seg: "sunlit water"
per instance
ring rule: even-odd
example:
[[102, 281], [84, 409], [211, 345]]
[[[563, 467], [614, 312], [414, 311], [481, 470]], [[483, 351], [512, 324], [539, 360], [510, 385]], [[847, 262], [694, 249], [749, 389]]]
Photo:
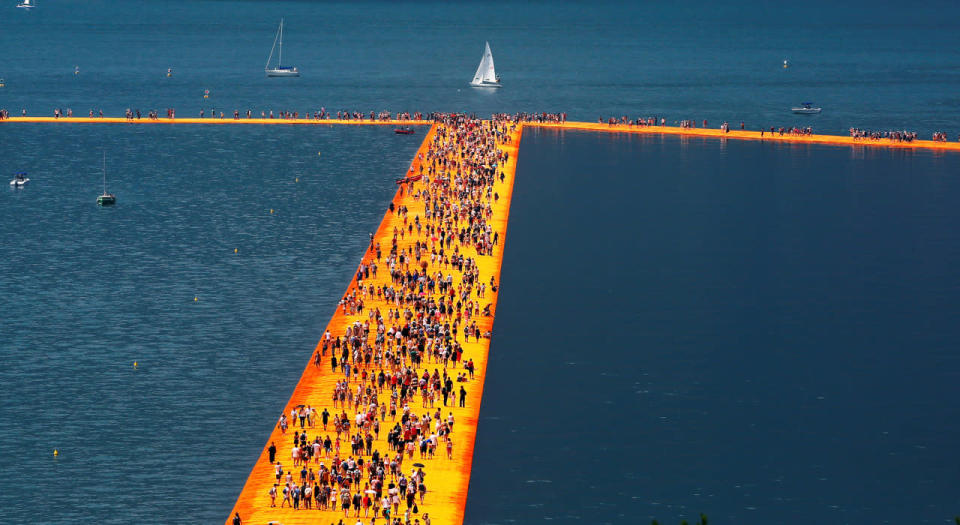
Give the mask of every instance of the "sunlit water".
[[[504, 268], [504, 286], [467, 513], [468, 523], [556, 520], [630, 523], [656, 516], [668, 523], [704, 510], [716, 521], [791, 523], [937, 522], [956, 513], [953, 437], [956, 334], [948, 320], [956, 317], [955, 156], [568, 134], [561, 143], [546, 133], [525, 137]], [[0, 307], [0, 385], [0, 522], [207, 523], [223, 520], [375, 227], [423, 134], [397, 138], [388, 129], [0, 125], [0, 172], [29, 171], [28, 188], [0, 192]], [[820, 132], [843, 133], [850, 127], [960, 132], [960, 45], [955, 4], [894, 5], [817, 3], [731, 6], [716, 3], [464, 4], [190, 1], [157, 2], [48, 1], [31, 11], [0, 7], [0, 108], [41, 116], [69, 107], [77, 114], [175, 108], [179, 117], [212, 111], [474, 111], [566, 111], [572, 119], [648, 115], [758, 126], [810, 125]], [[286, 17], [284, 62], [302, 69], [300, 79], [267, 79], [262, 72], [279, 18]], [[504, 89], [479, 91], [466, 86], [489, 39]], [[103, 151], [117, 207], [98, 210]], [[793, 116], [787, 109], [809, 99], [825, 109], [812, 119]]]

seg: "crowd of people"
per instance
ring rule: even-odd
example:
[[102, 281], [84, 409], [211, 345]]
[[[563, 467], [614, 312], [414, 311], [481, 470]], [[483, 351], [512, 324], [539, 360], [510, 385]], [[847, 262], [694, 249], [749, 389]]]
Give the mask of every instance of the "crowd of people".
[[[918, 139], [918, 133], [914, 131], [899, 130], [887, 131], [877, 131], [865, 130], [857, 128], [849, 128], [850, 135], [856, 140], [869, 140], [876, 141], [885, 140], [895, 142], [912, 142]], [[940, 131], [932, 133], [931, 140], [937, 142], [945, 142], [949, 141], [947, 133]], [[957, 140], [960, 141], [960, 135]]]
[[288, 460], [273, 441], [268, 449], [269, 467], [276, 482], [269, 488], [270, 507], [335, 511], [345, 519], [367, 520], [373, 525], [380, 519], [387, 525], [430, 525], [429, 513], [419, 507], [430, 505], [427, 476], [429, 462], [452, 460], [457, 446], [455, 409], [466, 407], [475, 368], [469, 345], [490, 337], [489, 322], [492, 295], [499, 291], [495, 275], [482, 273], [479, 258], [492, 256], [501, 239], [490, 222], [506, 176], [501, 169], [509, 155], [498, 147], [511, 140], [517, 119], [503, 116], [488, 122], [463, 114], [430, 114], [439, 125], [426, 151], [418, 156], [400, 191], [404, 198], [389, 205], [394, 226], [385, 239], [370, 235], [370, 243], [353, 281], [338, 305], [338, 311], [349, 320], [342, 334], [323, 333], [312, 363], [317, 369], [336, 376], [325, 408], [301, 405], [280, 416], [278, 427], [285, 440], [293, 433]]
[[[426, 117], [422, 112], [400, 112], [394, 113], [387, 111], [372, 111], [368, 112], [341, 110], [336, 112], [335, 116], [324, 108], [318, 110], [305, 112], [264, 110], [259, 112], [259, 119], [297, 119], [328, 120], [335, 118], [339, 120], [380, 121], [398, 120], [403, 121], [412, 121], [433, 120], [432, 114]], [[231, 118], [239, 120], [244, 117], [248, 119], [257, 118], [255, 112], [249, 109], [244, 112], [236, 109], [225, 112], [212, 108], [208, 111], [204, 108], [199, 111], [198, 116], [202, 118]], [[124, 118], [131, 120], [137, 120], [145, 118], [155, 120], [160, 118], [161, 110], [151, 109], [145, 112], [138, 109], [127, 108], [124, 112]], [[70, 118], [74, 116], [72, 109], [53, 108], [53, 118]], [[89, 109], [88, 118], [104, 118], [103, 110]], [[166, 108], [164, 112], [167, 119], [176, 119], [176, 113], [175, 108]], [[0, 109], [0, 120], [9, 118], [9, 112], [5, 109]], [[24, 107], [21, 112], [22, 117], [27, 117], [27, 111]]]
[[799, 136], [813, 135], [812, 127], [780, 127], [778, 128], [772, 127], [767, 130], [761, 129], [761, 138], [767, 132], [771, 135], [777, 135], [782, 136], [786, 135]]
[[541, 112], [543, 113], [527, 113], [517, 113], [512, 115], [508, 114], [494, 114], [492, 119], [496, 119], [518, 123], [523, 122], [550, 123], [565, 123], [568, 115], [564, 112], [552, 113]]
[[871, 140], [876, 141], [883, 140], [887, 140], [895, 142], [911, 142], [917, 139], [917, 133], [910, 131], [874, 131], [855, 128], [850, 128], [850, 135], [855, 140]]
[[[318, 110], [302, 112], [283, 110], [261, 110], [258, 117], [253, 110], [242, 111], [235, 109], [229, 112], [201, 109], [198, 114], [199, 118], [221, 119], [230, 118], [235, 120], [259, 118], [266, 119], [298, 120], [302, 119], [319, 120], [390, 121], [439, 121], [447, 114], [439, 113], [372, 111], [338, 110], [335, 114], [322, 107]], [[917, 133], [909, 131], [873, 131], [850, 127], [850, 135], [856, 140], [911, 142], [917, 139]], [[567, 122], [566, 112], [548, 113], [533, 113], [521, 112], [513, 114], [495, 114], [492, 119], [504, 122], [561, 123]], [[658, 116], [630, 118], [626, 116], [597, 119], [599, 123], [605, 123], [611, 126], [620, 125], [643, 127], [667, 125], [667, 118]], [[761, 135], [809, 135], [813, 133], [811, 127], [788, 127], [759, 128]], [[686, 129], [698, 128], [698, 120], [683, 119], [671, 123], [676, 126]], [[145, 117], [140, 110], [127, 108], [124, 115], [127, 120], [138, 120]], [[65, 111], [56, 107], [52, 113], [55, 118], [73, 117], [73, 111], [69, 108]], [[947, 132], [937, 131], [932, 134], [932, 141], [945, 142], [949, 140]], [[147, 119], [159, 120], [160, 111], [151, 109], [145, 115]], [[104, 117], [103, 111], [90, 109], [88, 118]], [[167, 119], [176, 119], [175, 108], [166, 108], [165, 113]], [[718, 129], [726, 133], [730, 131], [730, 123], [722, 122]], [[0, 108], [0, 120], [9, 119], [9, 111]], [[708, 129], [708, 121], [703, 119], [701, 128]], [[739, 123], [739, 130], [747, 129], [743, 121]], [[21, 111], [21, 116], [27, 117], [26, 108]], [[465, 116], [475, 120], [474, 115]]]

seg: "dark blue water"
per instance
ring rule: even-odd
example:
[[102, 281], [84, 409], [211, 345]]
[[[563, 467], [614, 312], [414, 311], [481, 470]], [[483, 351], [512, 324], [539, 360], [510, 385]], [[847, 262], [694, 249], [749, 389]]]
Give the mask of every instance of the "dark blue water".
[[[0, 349], [3, 402], [0, 407], [0, 523], [212, 523], [225, 519], [283, 404], [289, 395], [355, 267], [369, 231], [376, 228], [396, 187], [392, 179], [405, 171], [420, 139], [394, 135], [390, 129], [257, 127], [26, 125], [3, 129], [0, 157], [23, 155], [32, 167], [30, 185], [19, 191], [4, 186], [0, 195], [0, 258], [4, 265], [0, 283], [4, 321]], [[119, 196], [116, 207], [99, 209], [94, 198], [101, 192], [101, 148], [107, 149], [108, 188]], [[51, 498], [71, 503], [50, 505]]]
[[954, 401], [960, 397], [960, 331], [955, 323], [960, 311], [959, 155], [810, 146], [527, 130], [521, 146], [495, 332], [467, 512], [469, 522], [648, 523], [652, 517], [672, 524], [703, 512], [719, 523], [944, 523], [958, 512], [960, 410]]
[[[468, 509], [468, 522], [571, 520], [632, 523], [709, 513], [714, 521], [792, 523], [935, 522], [956, 513], [957, 457], [948, 444], [957, 437], [955, 330], [957, 160], [951, 156], [752, 144], [568, 135], [562, 146], [548, 135], [525, 137], [503, 278], [505, 285]], [[5, 321], [0, 325], [0, 522], [205, 523], [223, 520], [331, 312], [420, 139], [370, 129], [0, 125], [0, 173], [28, 171], [33, 181], [23, 191], [0, 191], [0, 302]], [[0, 108], [50, 116], [56, 107], [118, 115], [125, 109], [177, 109], [178, 116], [238, 110], [475, 111], [566, 111], [573, 120], [618, 115], [745, 121], [748, 127], [801, 124], [841, 134], [850, 126], [960, 132], [960, 52], [956, 4], [720, 3], [495, 3], [167, 1], [44, 1], [31, 12], [0, 6]], [[280, 16], [286, 17], [284, 61], [304, 71], [300, 79], [266, 79], [262, 71]], [[466, 87], [488, 39], [505, 87], [494, 92]], [[116, 208], [96, 209], [104, 150]], [[826, 108], [820, 116], [800, 120], [787, 108], [808, 99]], [[531, 252], [557, 256], [549, 269], [530, 266]], [[573, 467], [561, 461], [576, 451], [585, 459]]]

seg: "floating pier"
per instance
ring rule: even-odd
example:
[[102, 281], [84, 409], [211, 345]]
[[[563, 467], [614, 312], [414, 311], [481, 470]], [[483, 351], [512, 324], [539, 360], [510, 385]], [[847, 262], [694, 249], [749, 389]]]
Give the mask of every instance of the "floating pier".
[[960, 143], [928, 140], [897, 141], [889, 139], [856, 138], [849, 136], [792, 134], [788, 132], [754, 131], [732, 129], [725, 131], [719, 129], [650, 125], [616, 124], [577, 122], [562, 123], [542, 122], [526, 122], [525, 126], [556, 129], [594, 131], [614, 133], [657, 134], [706, 137], [723, 139], [754, 140], [777, 142], [817, 144], [841, 146], [947, 150], [960, 151]]
[[431, 125], [434, 121], [420, 120], [410, 120], [328, 119], [300, 118], [235, 118], [231, 116], [227, 117], [187, 118], [180, 117], [172, 118], [163, 117], [157, 118], [137, 118], [133, 119], [118, 117], [36, 117], [30, 116], [22, 117], [10, 117], [6, 119], [0, 120], [0, 124], [9, 123], [53, 123], [62, 124], [71, 123], [94, 124], [194, 124], [225, 125], [229, 124], [238, 125], [375, 125], [392, 126]]
[[[438, 249], [442, 246], [426, 226], [441, 226], [444, 222], [426, 219], [423, 189], [446, 195], [464, 211], [453, 226], [454, 231], [467, 226], [471, 212], [461, 206], [489, 204], [492, 209], [486, 221], [498, 239], [490, 253], [480, 254], [469, 239], [460, 243], [456, 237], [445, 245], [448, 258], [456, 253], [476, 262], [479, 277], [473, 282], [486, 284], [484, 297], [478, 297], [477, 286], [467, 286], [464, 278], [468, 269], [430, 263], [430, 247], [421, 262], [408, 262], [411, 272], [426, 263], [429, 274], [453, 275], [453, 286], [444, 292], [419, 291], [431, 297], [473, 303], [475, 310], [468, 316], [465, 309], [439, 314], [446, 323], [460, 322], [460, 332], [453, 338], [464, 348], [460, 364], [445, 369], [452, 379], [464, 373], [463, 363], [471, 359], [475, 368], [472, 380], [454, 383], [447, 407], [439, 395], [430, 408], [422, 408], [420, 391], [409, 405], [411, 413], [433, 415], [438, 409], [444, 422], [452, 413], [454, 419], [452, 459], [447, 458], [446, 443], [441, 439], [432, 458], [422, 457], [419, 450], [402, 462], [401, 472], [409, 477], [414, 462], [422, 463], [427, 491], [423, 505], [416, 496], [419, 513], [412, 515], [423, 523], [423, 514], [429, 514], [432, 524], [443, 525], [460, 524], [463, 520], [490, 341], [488, 335], [464, 341], [464, 326], [475, 321], [481, 335], [492, 332], [497, 296], [490, 285], [492, 277], [498, 285], [521, 131], [521, 125], [503, 124], [497, 148], [509, 156], [496, 167], [495, 195], [477, 195], [468, 203], [457, 184], [465, 158], [471, 157], [452, 141], [455, 129], [434, 123], [421, 145], [400, 187], [362, 258], [359, 268], [376, 262], [380, 269], [362, 280], [363, 289], [397, 286], [384, 259], [377, 262], [376, 245], [386, 255], [396, 237], [398, 253], [412, 254], [417, 241]], [[226, 523], [238, 512], [244, 523], [289, 525], [321, 523], [356, 523], [353, 509], [345, 519], [339, 503], [330, 510], [281, 508], [283, 479], [277, 488], [276, 507], [271, 507], [270, 488], [277, 482], [275, 465], [270, 465], [268, 447], [274, 442], [284, 471], [293, 470], [295, 483], [300, 481], [299, 467], [293, 468], [291, 453], [294, 430], [300, 430], [299, 421], [291, 421], [286, 433], [274, 426]], [[331, 366], [332, 348], [316, 366], [314, 356], [323, 349], [320, 339], [288, 403], [282, 408], [285, 415], [301, 404], [315, 408], [318, 414], [327, 409], [333, 417], [345, 411], [352, 425], [357, 412], [353, 406], [334, 408], [332, 399], [337, 383], [346, 376]], [[343, 336], [348, 326], [368, 321], [373, 325], [368, 342], [372, 345], [377, 327], [369, 313], [379, 310], [385, 317], [392, 308], [402, 311], [408, 307], [375, 294], [363, 294], [363, 313], [353, 313], [339, 306], [326, 328], [333, 337]], [[402, 417], [402, 405], [394, 420], [387, 414], [372, 448], [389, 459], [397, 454], [388, 446], [387, 434]], [[337, 438], [332, 421], [325, 432], [319, 420], [306, 430], [310, 444], [315, 436]], [[418, 375], [444, 369], [444, 363], [425, 359], [418, 368]], [[341, 461], [353, 456], [348, 438], [339, 446]], [[443, 163], [429, 155], [430, 148], [446, 148]], [[344, 298], [358, 291], [358, 276], [355, 272]], [[390, 386], [378, 395], [379, 403], [390, 403]], [[460, 386], [467, 390], [465, 408], [458, 407]], [[367, 475], [351, 492], [363, 493]], [[407, 507], [401, 496], [400, 511], [391, 517], [403, 516]], [[366, 365], [367, 373], [378, 373], [381, 367]], [[321, 455], [319, 461], [330, 467], [332, 459]], [[388, 472], [382, 492], [386, 493], [391, 478]], [[349, 389], [356, 391], [359, 381], [351, 380]], [[315, 459], [308, 466], [317, 472], [318, 463]], [[490, 305], [490, 316], [482, 313], [486, 304]], [[423, 227], [422, 235], [415, 226], [418, 221]], [[396, 212], [409, 209], [405, 217]], [[397, 232], [405, 230], [406, 234], [397, 238]], [[451, 222], [445, 222], [448, 236]]]
[[[522, 126], [617, 133], [658, 134], [745, 140], [832, 145], [839, 146], [859, 146], [911, 149], [927, 149], [960, 151], [960, 142], [924, 140], [900, 141], [888, 139], [855, 138], [850, 136], [812, 134], [808, 135], [763, 131], [732, 129], [726, 130], [705, 128], [649, 125], [593, 123], [569, 121], [565, 122], [524, 122]], [[235, 118], [231, 116], [220, 118], [145, 118], [133, 119], [113, 117], [28, 117], [12, 117], [0, 120], [0, 124], [9, 123], [74, 123], [97, 124], [159, 124], [260, 125], [370, 125], [395, 126], [432, 125], [433, 121], [419, 120], [321, 119], [307, 118]]]
[[[461, 326], [453, 339], [464, 349], [460, 364], [445, 368], [443, 363], [426, 359], [417, 367], [418, 377], [437, 368], [453, 378], [466, 372], [462, 363], [471, 359], [475, 369], [469, 382], [455, 382], [447, 405], [440, 396], [424, 409], [419, 391], [408, 408], [417, 415], [440, 413], [440, 420], [454, 417], [452, 458], [447, 457], [446, 444], [441, 438], [432, 457], [422, 457], [419, 448], [403, 461], [399, 471], [409, 476], [414, 462], [422, 463], [427, 491], [422, 505], [417, 494], [418, 512], [413, 519], [429, 514], [432, 525], [460, 525], [463, 521], [492, 329], [499, 291], [488, 285], [484, 297], [479, 296], [476, 285], [499, 281], [519, 145], [524, 127], [616, 133], [650, 134], [840, 146], [960, 151], [960, 143], [925, 140], [902, 141], [836, 136], [682, 127], [574, 122], [557, 123], [472, 121], [470, 130], [424, 120], [383, 120], [290, 118], [169, 118], [147, 119], [64, 117], [11, 117], [0, 124], [28, 123], [270, 125], [431, 125], [375, 234], [339, 306], [325, 329], [334, 337], [343, 337], [348, 327], [370, 321], [372, 329], [366, 342], [370, 344], [377, 333], [372, 311], [386, 316], [391, 310], [421, 317], [425, 312], [410, 312], [407, 299], [390, 298], [378, 292], [399, 285], [392, 277], [386, 262], [377, 256], [377, 245], [386, 255], [396, 241], [396, 251], [407, 255], [397, 268], [404, 273], [424, 268], [429, 275], [453, 275], [452, 286], [441, 292], [415, 285], [401, 294], [447, 300], [451, 306], [437, 316], [444, 324]], [[326, 510], [283, 507], [284, 478], [280, 479], [275, 507], [271, 507], [270, 489], [277, 483], [275, 464], [270, 464], [268, 446], [276, 443], [276, 458], [299, 485], [301, 468], [292, 466], [291, 450], [294, 431], [301, 429], [298, 421], [292, 418], [286, 431], [274, 425], [226, 522], [230, 525], [236, 513], [245, 523], [294, 525], [320, 523], [357, 522], [353, 508], [346, 518], [339, 503]], [[325, 431], [319, 419], [305, 429], [310, 444], [315, 437], [337, 439], [332, 418], [344, 412], [352, 426], [358, 410], [331, 401], [338, 384], [346, 378], [342, 370], [331, 365], [332, 347], [324, 355], [322, 339], [310, 355], [294, 392], [278, 416], [302, 405], [330, 412], [331, 422]], [[470, 169], [463, 165], [476, 154], [466, 144], [482, 129], [508, 157], [496, 165], [492, 194], [476, 194], [461, 181]], [[480, 253], [469, 237], [458, 239], [456, 233], [470, 224], [470, 215], [488, 203], [491, 210], [485, 221], [499, 240], [488, 253]], [[427, 219], [425, 193], [444, 196], [457, 205], [456, 220]], [[371, 448], [389, 459], [396, 455], [387, 442], [388, 433], [403, 415], [403, 406], [398, 407], [396, 418], [385, 417]], [[431, 251], [445, 244], [448, 257], [457, 254], [476, 262], [471, 283], [470, 268], [431, 262]], [[365, 467], [371, 456], [351, 454], [350, 431], [339, 445], [340, 460], [364, 458]], [[474, 321], [483, 337], [464, 340], [464, 327]], [[307, 465], [316, 472], [321, 461], [329, 468], [333, 458], [321, 452], [320, 460]], [[362, 298], [363, 306], [359, 312], [343, 306], [350, 299]], [[366, 476], [349, 490], [351, 496], [359, 489], [362, 496], [370, 477]], [[389, 404], [390, 387], [375, 394], [379, 404]], [[368, 374], [391, 369], [370, 364], [359, 367]], [[380, 270], [360, 278], [360, 269], [376, 263]], [[466, 407], [458, 407], [459, 387], [466, 389]], [[443, 226], [445, 243], [441, 243], [431, 228]], [[348, 388], [354, 392], [362, 382], [351, 375]], [[418, 244], [425, 254], [415, 262], [411, 260]], [[390, 518], [403, 517], [406, 505], [401, 496], [400, 511]], [[360, 518], [367, 524], [372, 516], [361, 511]], [[384, 325], [403, 325], [405, 320], [393, 320]], [[466, 315], [467, 304], [472, 304], [471, 315]], [[317, 353], [323, 354], [319, 363], [314, 362]], [[489, 303], [489, 316], [482, 312]]]

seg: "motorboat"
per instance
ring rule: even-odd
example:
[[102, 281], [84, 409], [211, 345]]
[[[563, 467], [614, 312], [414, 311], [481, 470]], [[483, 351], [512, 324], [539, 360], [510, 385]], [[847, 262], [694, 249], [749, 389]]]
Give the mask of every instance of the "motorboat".
[[31, 180], [25, 176], [28, 174], [24, 172], [20, 172], [15, 174], [15, 178], [10, 181], [10, 185], [16, 187], [22, 187]]
[[[265, 67], [265, 72], [268, 77], [299, 77], [301, 72], [295, 67], [282, 65], [282, 51], [283, 19], [281, 19], [277, 34]], [[274, 67], [270, 67], [270, 63], [275, 49], [278, 49], [278, 64]]]
[[33, 0], [23, 0], [19, 3], [18, 3], [16, 7], [28, 10], [34, 7], [36, 7], [35, 6], [32, 1]]
[[407, 127], [400, 127], [393, 130], [397, 134], [409, 135], [414, 134], [415, 130], [411, 127], [405, 126]]
[[470, 84], [473, 87], [498, 88], [502, 87], [499, 78], [496, 73], [491, 50], [488, 42], [486, 42], [483, 56], [475, 74]]
[[822, 108], [818, 107], [812, 107], [812, 103], [808, 102], [801, 103], [801, 107], [793, 107], [792, 112], [796, 114], [817, 114], [821, 112]]

